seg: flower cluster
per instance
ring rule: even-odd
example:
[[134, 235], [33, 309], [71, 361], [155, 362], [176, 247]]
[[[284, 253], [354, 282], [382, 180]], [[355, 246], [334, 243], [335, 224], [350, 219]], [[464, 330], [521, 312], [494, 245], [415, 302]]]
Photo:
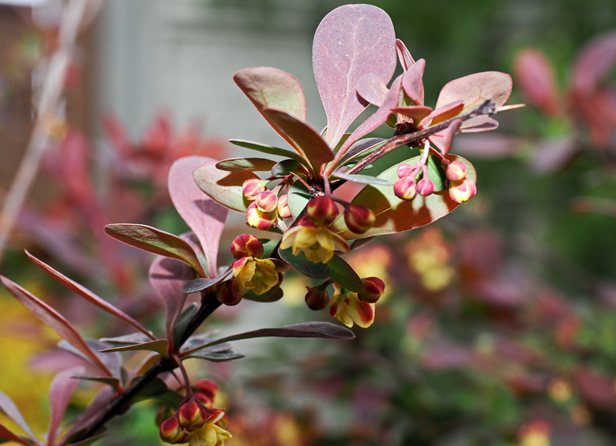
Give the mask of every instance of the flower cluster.
[[189, 446], [224, 446], [224, 440], [232, 437], [230, 433], [225, 430], [228, 420], [223, 410], [212, 408], [212, 402], [217, 389], [215, 383], [209, 380], [201, 380], [196, 385], [195, 391], [186, 401], [181, 404], [176, 412], [160, 423], [159, 435], [162, 441], [172, 444], [178, 444], [189, 443]]
[[329, 312], [331, 316], [336, 318], [346, 326], [351, 327], [356, 323], [360, 327], [365, 328], [369, 327], [374, 322], [375, 316], [375, 304], [383, 294], [385, 289], [385, 285], [383, 281], [375, 276], [362, 279], [364, 287], [360, 293], [353, 293], [343, 288], [337, 283], [334, 284], [334, 294], [331, 300], [330, 305]]
[[244, 181], [242, 185], [242, 191], [245, 198], [252, 202], [248, 207], [246, 213], [246, 218], [249, 225], [261, 230], [267, 230], [275, 225], [278, 217], [283, 218], [291, 217], [291, 213], [287, 201], [287, 195], [283, 195], [279, 197], [276, 191], [267, 190], [267, 180], [261, 180], [257, 178], [251, 178]]
[[[428, 177], [428, 173], [426, 164], [420, 162], [413, 165], [404, 163], [399, 165], [397, 170], [398, 178], [399, 178], [394, 184], [394, 192], [397, 197], [404, 200], [413, 200], [417, 194], [424, 196], [428, 196], [434, 192], [434, 184]], [[422, 175], [421, 179], [417, 181], [420, 171]]]
[[466, 177], [467, 171], [467, 165], [460, 161], [453, 161], [447, 166], [446, 173], [449, 183], [448, 190], [450, 198], [455, 202], [460, 204], [469, 201], [476, 193], [476, 185]]

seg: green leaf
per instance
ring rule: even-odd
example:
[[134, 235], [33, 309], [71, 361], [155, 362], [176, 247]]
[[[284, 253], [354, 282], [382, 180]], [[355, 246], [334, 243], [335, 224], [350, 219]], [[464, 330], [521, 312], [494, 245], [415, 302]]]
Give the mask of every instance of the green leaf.
[[151, 340], [142, 333], [132, 333], [130, 334], [124, 335], [116, 337], [106, 338], [101, 338], [100, 342], [121, 346], [138, 344], [148, 342]]
[[174, 345], [180, 345], [182, 337], [187, 328], [189, 323], [198, 310], [198, 305], [195, 303], [193, 303], [179, 316], [174, 328], [173, 337], [174, 341]]
[[250, 203], [243, 195], [242, 186], [243, 182], [248, 179], [254, 178], [258, 179], [259, 177], [253, 173], [248, 171], [242, 171], [228, 172], [221, 170], [216, 167], [216, 163], [209, 163], [198, 168], [193, 172], [193, 176], [200, 189], [218, 203], [233, 210], [244, 213]]
[[369, 154], [376, 150], [385, 144], [388, 141], [381, 138], [367, 138], [358, 141], [353, 144], [345, 153], [342, 157], [339, 163], [339, 167], [352, 161]]
[[158, 397], [164, 394], [168, 391], [167, 385], [159, 378], [155, 378], [147, 384], [139, 392], [136, 397], [139, 400], [143, 400], [155, 397]]
[[203, 352], [199, 351], [184, 357], [187, 358], [193, 358], [207, 360], [213, 362], [224, 362], [244, 358], [244, 355], [238, 354], [232, 351], [216, 352]]
[[149, 252], [178, 260], [187, 264], [203, 277], [207, 277], [192, 247], [185, 241], [174, 235], [158, 229], [149, 226], [137, 224], [110, 224], [105, 227], [105, 232], [112, 237], [127, 244]]
[[293, 217], [297, 217], [304, 209], [308, 203], [310, 199], [310, 194], [307, 188], [300, 182], [296, 181], [289, 189], [288, 194], [288, 205]]
[[232, 270], [230, 269], [215, 279], [198, 278], [185, 283], [182, 289], [182, 293], [189, 294], [202, 291], [213, 286], [228, 277]]
[[436, 155], [430, 154], [427, 161], [428, 177], [434, 184], [434, 191], [437, 192], [444, 190], [446, 187], [446, 173], [442, 166], [440, 161]]
[[[371, 237], [414, 229], [428, 224], [441, 218], [449, 213], [459, 205], [450, 199], [447, 190], [442, 190], [425, 197], [417, 196], [411, 201], [402, 200], [396, 197], [391, 186], [368, 185], [361, 190], [352, 201], [352, 204], [362, 205], [367, 207], [375, 213], [376, 219], [373, 227], [365, 233], [360, 235], [352, 233], [346, 226], [343, 218], [338, 218], [331, 227], [347, 240]], [[450, 161], [463, 161], [467, 166], [467, 178], [476, 183], [476, 173], [471, 163], [461, 157], [453, 155], [447, 155]], [[397, 180], [397, 168], [399, 163], [382, 172], [378, 177], [393, 182]], [[412, 164], [418, 162], [419, 156], [402, 162]]]
[[324, 279], [329, 278], [330, 271], [328, 265], [323, 263], [317, 263], [309, 261], [302, 250], [296, 257], [292, 252], [292, 247], [284, 250], [279, 249], [278, 251], [281, 259], [282, 260], [300, 272], [309, 277], [320, 279]]
[[269, 171], [277, 164], [274, 160], [259, 158], [232, 158], [230, 159], [222, 160], [215, 165], [217, 169], [225, 171]]
[[267, 145], [259, 143], [242, 140], [232, 139], [228, 141], [235, 145], [257, 151], [259, 152], [293, 159], [309, 168], [308, 161], [296, 153], [289, 150]]
[[112, 352], [129, 351], [153, 351], [160, 354], [162, 356], [167, 357], [168, 341], [163, 339], [157, 339], [159, 340], [129, 345], [124, 345], [103, 350], [99, 350], [99, 352], [104, 353]]
[[89, 381], [98, 382], [108, 385], [113, 388], [117, 389], [119, 388], [120, 380], [116, 378], [110, 377], [96, 377], [80, 376], [76, 376], [73, 378], [77, 379]]
[[292, 173], [294, 173], [301, 176], [305, 176], [307, 173], [302, 164], [295, 160], [291, 159], [287, 159], [281, 161], [273, 166], [271, 170], [271, 175], [277, 177], [281, 177], [289, 175]]
[[265, 259], [271, 257], [271, 256], [279, 242], [278, 240], [272, 239], [257, 239], [262, 243], [264, 251], [262, 258]]
[[362, 280], [349, 264], [342, 258], [336, 255], [327, 264], [330, 270], [330, 278], [344, 288], [355, 293], [362, 291], [363, 287]]
[[387, 180], [378, 177], [366, 175], [358, 174], [350, 174], [335, 172], [332, 175], [333, 177], [361, 184], [369, 184], [387, 186], [393, 186], [393, 183]]
[[276, 290], [271, 293], [261, 294], [263, 295], [258, 295], [251, 291], [242, 297], [252, 301], [264, 303], [268, 303], [275, 302], [279, 300], [283, 297], [283, 291], [281, 288], [277, 288]]

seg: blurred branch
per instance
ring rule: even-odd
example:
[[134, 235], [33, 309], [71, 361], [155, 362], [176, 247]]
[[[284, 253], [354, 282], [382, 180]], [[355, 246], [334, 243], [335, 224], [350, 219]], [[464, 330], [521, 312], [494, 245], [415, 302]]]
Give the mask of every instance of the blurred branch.
[[81, 25], [91, 3], [97, 3], [101, 0], [70, 0], [64, 8], [60, 27], [58, 48], [49, 58], [46, 76], [41, 89], [40, 98], [36, 107], [36, 119], [32, 133], [22, 161], [4, 201], [2, 212], [0, 216], [0, 263], [9, 238], [24, 202], [39, 169], [41, 158], [49, 144], [50, 138], [50, 130], [61, 114], [62, 100], [64, 89], [66, 72], [76, 45], [76, 40]]

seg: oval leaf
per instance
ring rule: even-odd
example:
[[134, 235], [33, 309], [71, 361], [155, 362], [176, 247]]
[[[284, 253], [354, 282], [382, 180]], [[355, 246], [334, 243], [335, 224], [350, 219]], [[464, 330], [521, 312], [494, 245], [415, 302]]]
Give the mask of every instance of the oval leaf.
[[160, 339], [159, 340], [137, 344], [127, 345], [116, 347], [108, 348], [98, 351], [104, 353], [114, 352], [129, 351], [152, 351], [157, 353], [164, 357], [167, 357], [168, 345], [168, 341]]
[[277, 164], [276, 162], [268, 159], [258, 158], [233, 158], [229, 159], [223, 160], [216, 164], [217, 169], [225, 171], [269, 171]]
[[344, 288], [352, 292], [357, 293], [363, 291], [363, 283], [361, 279], [349, 264], [342, 258], [335, 255], [327, 264], [330, 270], [330, 278]]
[[216, 168], [216, 163], [210, 163], [197, 168], [193, 173], [193, 177], [198, 187], [216, 202], [226, 207], [239, 212], [245, 213], [250, 202], [245, 199], [242, 190], [242, 185], [245, 180], [259, 177], [253, 173], [245, 171], [231, 172], [222, 171]]
[[320, 23], [315, 33], [313, 45], [313, 69], [318, 88], [327, 116], [327, 132], [326, 139], [330, 146], [335, 147], [347, 128], [368, 104], [356, 94], [360, 79], [368, 73], [372, 73], [381, 80], [383, 84], [388, 84], [394, 72], [396, 64], [395, 33], [391, 19], [384, 11], [374, 6], [361, 4], [362, 5], [345, 5], [337, 8], [328, 14]]
[[331, 175], [334, 177], [361, 184], [370, 184], [388, 186], [393, 186], [393, 183], [387, 180], [373, 176], [366, 175], [360, 174], [348, 174], [337, 172], [335, 172]]
[[300, 272], [309, 277], [320, 279], [324, 279], [328, 278], [330, 272], [327, 264], [311, 262], [306, 257], [303, 251], [296, 256], [292, 253], [292, 247], [284, 250], [279, 249], [278, 251], [281, 259], [282, 260]]
[[266, 294], [258, 295], [250, 291], [242, 298], [256, 302], [267, 303], [275, 302], [279, 300], [283, 297], [283, 291], [281, 288], [277, 288], [275, 291]]
[[294, 159], [298, 162], [303, 164], [307, 167], [310, 167], [307, 161], [296, 153], [285, 149], [280, 148], [259, 143], [241, 140], [232, 139], [228, 141], [235, 145], [268, 154]]
[[307, 174], [302, 164], [292, 159], [286, 159], [288, 160], [283, 160], [277, 163], [271, 168], [271, 172], [272, 176], [279, 177], [287, 176], [293, 173], [303, 176]]
[[[369, 185], [362, 189], [352, 201], [352, 204], [364, 205], [369, 208], [375, 213], [376, 219], [373, 227], [362, 235], [354, 234], [346, 228], [343, 218], [338, 218], [333, 225], [333, 229], [339, 232], [341, 236], [349, 240], [399, 232], [417, 228], [437, 220], [446, 215], [459, 205], [451, 200], [446, 190], [434, 193], [426, 197], [417, 196], [411, 201], [402, 200], [395, 196], [392, 187]], [[467, 176], [471, 181], [476, 182], [476, 173], [471, 163], [461, 157], [449, 155], [448, 159], [453, 161], [458, 160], [464, 162], [467, 166]], [[398, 163], [380, 174], [379, 177], [393, 182], [397, 180], [397, 171]], [[412, 164], [418, 161], [419, 156], [403, 162]]]
[[224, 362], [244, 358], [244, 355], [238, 354], [232, 351], [226, 351], [224, 352], [196, 352], [192, 354], [188, 355], [182, 358], [193, 358], [211, 361], [212, 362]]
[[182, 261], [191, 267], [200, 275], [205, 277], [206, 275], [199, 261], [195, 252], [187, 242], [174, 235], [158, 229], [149, 226], [137, 224], [112, 224], [105, 227], [105, 232], [112, 237], [127, 244], [152, 253]]
[[289, 188], [288, 195], [288, 206], [294, 218], [301, 214], [310, 199], [310, 193], [302, 183], [297, 181]]

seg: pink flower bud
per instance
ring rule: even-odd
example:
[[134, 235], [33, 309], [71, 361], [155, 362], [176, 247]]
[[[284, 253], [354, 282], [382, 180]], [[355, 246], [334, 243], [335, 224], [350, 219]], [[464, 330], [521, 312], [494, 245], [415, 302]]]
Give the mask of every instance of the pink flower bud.
[[433, 193], [434, 191], [434, 183], [430, 180], [427, 178], [422, 178], [417, 184], [417, 192], [418, 194], [423, 196], [427, 196]]
[[397, 174], [399, 178], [403, 178], [412, 175], [413, 171], [413, 168], [408, 164], [405, 163], [398, 165], [397, 172]]
[[319, 290], [319, 287], [306, 287], [307, 291], [305, 297], [305, 301], [308, 307], [312, 310], [316, 311], [324, 309], [329, 303], [329, 295], [327, 290]]
[[456, 183], [452, 183], [449, 188], [449, 195], [451, 199], [455, 202], [460, 204], [464, 203], [471, 199], [477, 192], [475, 183], [465, 178], [462, 182]]
[[226, 305], [231, 306], [237, 305], [241, 300], [243, 296], [242, 291], [245, 295], [246, 290], [242, 290], [236, 282], [235, 290], [234, 287], [233, 280], [229, 281], [228, 280], [221, 283], [217, 286], [215, 291], [217, 300]]
[[267, 213], [262, 212], [258, 209], [256, 203], [252, 202], [247, 208], [246, 215], [247, 223], [251, 226], [261, 230], [266, 230], [272, 227], [276, 221], [277, 212]]
[[288, 195], [286, 194], [281, 196], [278, 199], [278, 214], [280, 218], [288, 218], [292, 217], [292, 214], [288, 205]]
[[373, 225], [375, 221], [375, 216], [373, 212], [365, 206], [359, 205], [348, 205], [345, 210], [344, 216], [345, 222], [350, 231], [357, 234], [362, 234], [368, 231]]
[[320, 196], [310, 200], [307, 206], [307, 213], [313, 223], [319, 226], [328, 226], [338, 217], [339, 211], [333, 199], [325, 196]]
[[364, 287], [362, 291], [357, 295], [362, 301], [370, 303], [376, 303], [384, 293], [385, 287], [384, 281], [377, 277], [368, 277], [362, 279]]
[[448, 179], [453, 182], [459, 182], [463, 180], [466, 176], [467, 168], [466, 164], [460, 161], [455, 161], [450, 163], [447, 167], [446, 174]]
[[162, 441], [173, 444], [184, 443], [189, 438], [190, 433], [184, 430], [180, 424], [177, 417], [173, 417], [165, 420], [161, 425], [159, 431], [159, 435]]
[[278, 200], [276, 193], [272, 191], [267, 190], [260, 193], [259, 194], [256, 199], [255, 202], [259, 210], [265, 213], [270, 213], [274, 212], [277, 208]]
[[177, 419], [179, 420], [179, 424], [185, 429], [191, 431], [199, 428], [203, 426], [208, 416], [207, 410], [204, 406], [192, 399], [191, 399], [180, 407], [177, 413]]
[[195, 383], [193, 387], [195, 394], [200, 394], [206, 397], [211, 403], [215, 398], [218, 391], [218, 387], [215, 381], [207, 379], [201, 379]]
[[409, 177], [403, 177], [396, 181], [394, 185], [394, 192], [397, 197], [404, 200], [411, 200], [416, 197], [417, 191], [416, 184], [413, 178]]
[[264, 251], [263, 244], [255, 237], [249, 234], [242, 234], [234, 239], [231, 245], [231, 250], [232, 256], [236, 259], [238, 259], [249, 256], [258, 258], [262, 257]]
[[255, 200], [259, 194], [265, 190], [265, 187], [263, 181], [257, 178], [251, 178], [244, 181], [242, 185], [243, 193], [246, 198], [251, 201]]

